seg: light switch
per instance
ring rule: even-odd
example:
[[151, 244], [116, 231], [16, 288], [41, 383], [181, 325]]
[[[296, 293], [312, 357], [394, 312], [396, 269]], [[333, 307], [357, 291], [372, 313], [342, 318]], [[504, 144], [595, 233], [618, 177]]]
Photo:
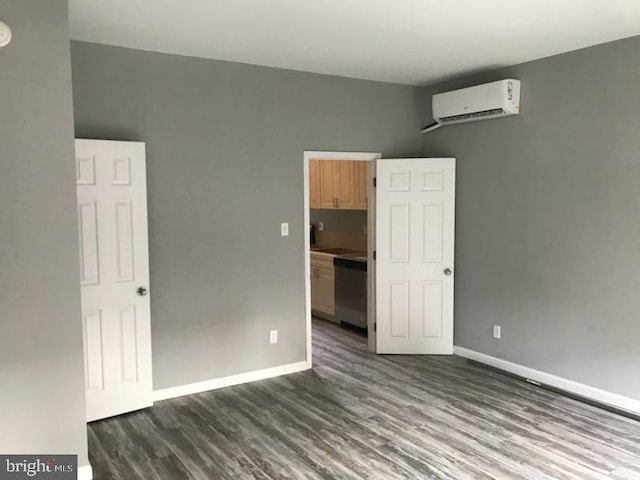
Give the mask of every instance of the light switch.
[[289, 234], [289, 224], [287, 223], [281, 223], [281, 236], [288, 236]]
[[318, 231], [324, 231], [324, 222], [319, 222], [318, 221], [317, 226]]
[[494, 325], [493, 328], [493, 338], [497, 339], [501, 339], [501, 326], [497, 325]]

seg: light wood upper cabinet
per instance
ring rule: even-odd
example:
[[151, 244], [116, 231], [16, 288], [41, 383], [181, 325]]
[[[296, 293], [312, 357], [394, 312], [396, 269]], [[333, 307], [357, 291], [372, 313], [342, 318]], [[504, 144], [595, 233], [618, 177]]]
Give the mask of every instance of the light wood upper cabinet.
[[309, 169], [309, 177], [310, 185], [309, 192], [310, 208], [316, 208], [314, 209], [322, 208], [321, 203], [320, 176], [320, 165], [321, 161], [317, 160], [310, 160]]
[[355, 193], [354, 174], [355, 166], [353, 161], [335, 161], [333, 166], [334, 178], [334, 195], [336, 200], [336, 204], [335, 208], [342, 209], [355, 209]]
[[310, 160], [310, 208], [332, 209], [367, 210], [366, 198], [367, 166], [368, 162], [362, 161], [336, 160]]
[[367, 186], [368, 176], [369, 162], [365, 161], [354, 161], [354, 183], [355, 187], [354, 200], [354, 209], [365, 210], [368, 208], [367, 201]]
[[339, 161], [329, 160], [320, 160], [318, 170], [319, 174], [320, 196], [320, 208], [327, 209], [331, 209], [336, 208], [335, 204], [336, 190], [336, 177], [335, 179], [336, 169], [334, 165]]

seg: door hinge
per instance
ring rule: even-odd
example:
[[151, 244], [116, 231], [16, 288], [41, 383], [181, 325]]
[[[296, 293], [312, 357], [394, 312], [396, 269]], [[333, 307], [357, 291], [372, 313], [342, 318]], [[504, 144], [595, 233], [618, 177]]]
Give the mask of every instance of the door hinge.
[[373, 186], [376, 187], [377, 185], [377, 177], [374, 177], [373, 180]]
[[376, 252], [374, 249], [373, 254], [373, 259], [376, 260]]
[[377, 322], [374, 322], [374, 332], [377, 332]]

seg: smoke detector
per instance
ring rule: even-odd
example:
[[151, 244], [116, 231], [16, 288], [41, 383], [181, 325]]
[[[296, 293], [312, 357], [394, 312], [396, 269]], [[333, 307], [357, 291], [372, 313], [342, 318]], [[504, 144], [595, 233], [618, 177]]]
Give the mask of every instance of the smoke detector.
[[8, 25], [0, 20], [0, 47], [3, 47], [10, 43], [11, 39], [11, 31]]

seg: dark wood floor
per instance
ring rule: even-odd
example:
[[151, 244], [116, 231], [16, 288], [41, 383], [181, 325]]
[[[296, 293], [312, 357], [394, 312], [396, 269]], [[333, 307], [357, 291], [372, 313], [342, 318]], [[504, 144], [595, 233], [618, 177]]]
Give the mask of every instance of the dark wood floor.
[[89, 452], [96, 480], [269, 479], [449, 479], [453, 480], [512, 479], [550, 480], [565, 479], [640, 480], [640, 423], [578, 402], [469, 363], [460, 357], [376, 356], [366, 352], [365, 338], [322, 321], [313, 321], [314, 370], [158, 403], [151, 409], [93, 423], [89, 426]]

